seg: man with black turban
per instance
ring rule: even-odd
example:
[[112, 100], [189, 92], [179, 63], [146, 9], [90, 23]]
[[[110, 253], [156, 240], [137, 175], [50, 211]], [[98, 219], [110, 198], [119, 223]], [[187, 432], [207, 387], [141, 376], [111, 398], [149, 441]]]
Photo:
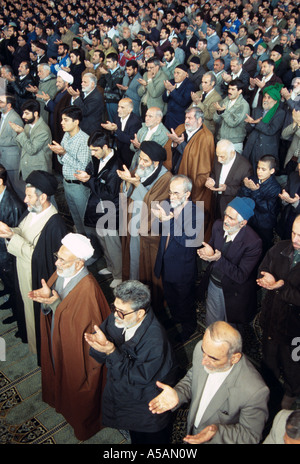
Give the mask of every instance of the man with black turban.
[[122, 237], [122, 281], [130, 279], [139, 280], [148, 285], [152, 291], [153, 307], [155, 311], [162, 303], [162, 287], [161, 280], [154, 275], [154, 268], [160, 237], [152, 234], [152, 224], [154, 219], [151, 215], [151, 202], [159, 202], [168, 199], [169, 185], [171, 173], [162, 165], [166, 158], [166, 153], [164, 148], [154, 141], [143, 141], [140, 146], [140, 152], [138, 165], [135, 171], [131, 172], [123, 165], [123, 171], [119, 170], [117, 172], [123, 182], [121, 186], [121, 200], [120, 209], [122, 213], [120, 233]]
[[[34, 304], [28, 297], [29, 291], [41, 288], [41, 278], [47, 279], [52, 275], [55, 269], [55, 259], [53, 255], [60, 247], [61, 240], [67, 233], [64, 221], [50, 201], [50, 197], [54, 195], [58, 185], [55, 176], [45, 171], [38, 170], [32, 172], [26, 179], [25, 202], [27, 206], [27, 212], [22, 217], [18, 227], [12, 228], [0, 221], [0, 237], [6, 238], [7, 251], [16, 257], [17, 276], [20, 293], [20, 302], [17, 306], [17, 313], [12, 316], [12, 320], [17, 320], [19, 335], [23, 342], [28, 344], [30, 352], [38, 354], [38, 364], [40, 349], [40, 308], [38, 304]], [[22, 304], [23, 299], [24, 309]]]

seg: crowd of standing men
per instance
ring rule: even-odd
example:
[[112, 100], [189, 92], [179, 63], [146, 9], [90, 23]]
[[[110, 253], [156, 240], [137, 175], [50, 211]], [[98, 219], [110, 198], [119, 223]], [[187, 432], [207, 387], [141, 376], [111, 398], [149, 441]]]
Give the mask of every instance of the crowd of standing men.
[[[10, 296], [1, 308], [12, 308], [12, 315], [2, 323], [18, 322], [17, 335], [36, 356], [42, 371], [43, 400], [63, 414], [80, 440], [85, 440], [105, 426], [129, 430], [132, 443], [169, 443], [173, 409], [191, 400], [186, 443], [260, 443], [267, 418], [281, 409], [291, 410], [300, 394], [300, 370], [294, 343], [300, 333], [300, 101], [300, 10], [297, 2], [276, 0], [146, 1], [141, 8], [138, 2], [115, 1], [33, 2], [4, 0], [0, 10], [0, 246], [2, 293]], [[180, 328], [176, 342], [185, 343], [197, 330], [196, 299], [205, 303], [207, 330], [195, 349], [192, 369], [179, 381], [173, 348], [163, 328], [173, 324]], [[263, 287], [260, 321], [262, 328], [262, 378], [242, 352], [243, 331], [258, 313], [258, 288]], [[110, 277], [115, 301], [110, 309], [101, 288], [87, 267], [103, 254], [107, 266], [98, 273]], [[55, 197], [60, 183], [72, 223], [72, 230], [66, 226]], [[287, 435], [291, 441], [300, 439], [299, 416], [287, 424]]]

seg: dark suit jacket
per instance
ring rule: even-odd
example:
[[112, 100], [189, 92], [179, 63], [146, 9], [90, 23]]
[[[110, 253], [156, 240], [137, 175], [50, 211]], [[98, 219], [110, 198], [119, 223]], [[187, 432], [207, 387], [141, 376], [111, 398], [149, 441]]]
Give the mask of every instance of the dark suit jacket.
[[[239, 232], [227, 250], [225, 254], [221, 254], [221, 258], [209, 265], [206, 272], [210, 275], [213, 269], [217, 269], [222, 275], [221, 282], [225, 300], [226, 313], [229, 323], [247, 323], [251, 321], [256, 313], [257, 309], [256, 290], [256, 282], [257, 268], [262, 250], [262, 242], [259, 236], [253, 230], [250, 226], [246, 225]], [[222, 251], [224, 241], [223, 220], [216, 220], [212, 229], [212, 236], [208, 244], [215, 250]]]
[[83, 94], [79, 97], [74, 100], [74, 105], [82, 109], [83, 118], [80, 124], [80, 128], [89, 135], [96, 130], [99, 129], [100, 125], [103, 121], [104, 109], [104, 102], [103, 97], [99, 90], [96, 88], [89, 94], [85, 98]]
[[[235, 160], [225, 180], [226, 188], [224, 192], [220, 193], [214, 192], [214, 205], [215, 219], [223, 218], [225, 209], [230, 202], [236, 197], [237, 193], [241, 186], [244, 178], [252, 175], [253, 171], [250, 162], [241, 155], [237, 153]], [[222, 166], [218, 161], [216, 156], [215, 159], [212, 171], [210, 177], [215, 180], [215, 187], [219, 187], [219, 182]]]
[[[285, 118], [285, 111], [279, 108], [269, 122], [267, 123], [261, 121], [253, 126], [247, 123], [246, 128], [249, 134], [242, 154], [249, 160], [252, 165], [254, 173], [256, 170], [256, 166], [259, 159], [264, 155], [271, 154], [278, 160], [278, 154], [281, 130], [283, 126]], [[255, 121], [263, 116], [263, 109], [260, 106], [252, 111], [252, 116]]]
[[36, 85], [36, 83], [34, 79], [31, 74], [26, 75], [23, 80], [19, 78], [21, 77], [17, 77], [15, 81], [11, 82], [11, 86], [16, 100], [16, 106], [15, 108], [17, 112], [21, 115], [21, 108], [22, 104], [26, 102], [29, 99], [33, 98], [33, 94], [26, 89], [30, 85]]
[[[293, 222], [297, 215], [300, 214], [300, 202], [296, 208], [291, 204], [287, 204], [283, 207], [278, 224], [276, 230], [277, 232], [283, 240], [289, 240], [291, 236]], [[289, 194], [291, 198], [294, 198], [296, 194], [300, 195], [300, 177], [298, 171], [296, 171], [289, 174], [287, 183], [286, 190]]]
[[[190, 200], [183, 210], [183, 214], [178, 216], [177, 220], [172, 219], [167, 223], [162, 223], [162, 234], [157, 255], [154, 272], [158, 279], [161, 275], [164, 280], [172, 283], [181, 282], [179, 283], [188, 282], [196, 278], [197, 268], [197, 255], [196, 250], [202, 242], [202, 239], [196, 240], [200, 233], [203, 232], [204, 218], [203, 212]], [[167, 248], [166, 249], [167, 233], [170, 229], [170, 235]]]
[[[251, 91], [248, 87], [247, 94], [250, 107], [251, 108], [252, 108], [252, 104], [257, 92], [260, 89], [257, 87], [254, 88], [256, 89], [252, 90]], [[269, 86], [273, 85], [276, 83], [282, 83], [282, 81], [274, 72], [270, 80], [266, 83], [266, 87]], [[257, 107], [261, 107], [262, 105], [263, 94], [262, 90], [260, 90], [259, 95], [257, 106]], [[259, 80], [262, 80], [263, 75], [259, 74], [260, 75], [256, 76]]]
[[[167, 112], [165, 118], [164, 125], [169, 129], [173, 128], [174, 130], [180, 125], [184, 123], [185, 117], [185, 111], [192, 102], [191, 97], [191, 92], [197, 90], [192, 82], [187, 77], [179, 87], [174, 90], [168, 95], [166, 90], [164, 91], [163, 96], [163, 101], [168, 104], [167, 108]], [[169, 81], [174, 85], [175, 81], [173, 79]]]
[[[248, 73], [243, 68], [240, 75], [238, 78], [243, 84], [243, 93], [244, 99], [246, 94], [245, 90], [248, 88], [249, 84], [249, 81], [250, 77]], [[221, 85], [221, 91], [223, 96], [227, 96], [228, 92], [228, 86], [224, 81]]]
[[[120, 167], [115, 153], [99, 173], [98, 170], [100, 161], [93, 157], [87, 168], [89, 175], [93, 170], [93, 174], [87, 183], [87, 185], [90, 189], [91, 192], [88, 201], [85, 213], [84, 222], [86, 226], [95, 228], [98, 220], [105, 214], [110, 213], [110, 211], [106, 211], [104, 206], [104, 212], [97, 212], [96, 209], [101, 199], [104, 202], [112, 202], [115, 207], [115, 214], [111, 209], [111, 212], [114, 216], [116, 228], [118, 227], [119, 207], [119, 201], [120, 183], [121, 181], [116, 171]], [[106, 228], [112, 224], [106, 223]]]
[[132, 112], [129, 117], [127, 121], [123, 132], [121, 129], [121, 120], [119, 116], [116, 117], [115, 122], [118, 127], [114, 134], [115, 134], [117, 149], [118, 157], [121, 165], [125, 164], [129, 169], [134, 153], [130, 148], [131, 141], [134, 137], [134, 136], [142, 126], [142, 122], [140, 118], [136, 114]]
[[243, 70], [244, 70], [248, 73], [250, 77], [254, 77], [254, 76], [256, 72], [257, 66], [257, 60], [251, 56], [243, 65]]

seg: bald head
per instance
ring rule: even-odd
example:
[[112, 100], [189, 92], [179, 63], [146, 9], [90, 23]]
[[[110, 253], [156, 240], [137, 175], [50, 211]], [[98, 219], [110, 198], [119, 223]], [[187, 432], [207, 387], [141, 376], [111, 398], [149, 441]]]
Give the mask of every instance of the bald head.
[[128, 116], [133, 110], [133, 103], [131, 99], [129, 98], [124, 98], [120, 100], [118, 104], [118, 108], [117, 113], [118, 111], [118, 116], [122, 119]]

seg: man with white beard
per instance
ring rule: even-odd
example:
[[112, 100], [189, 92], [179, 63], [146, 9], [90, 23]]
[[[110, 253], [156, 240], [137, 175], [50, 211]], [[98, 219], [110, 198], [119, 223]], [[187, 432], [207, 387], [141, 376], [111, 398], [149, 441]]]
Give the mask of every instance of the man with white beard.
[[155, 201], [158, 202], [168, 199], [169, 183], [172, 174], [162, 165], [166, 158], [166, 153], [164, 147], [153, 141], [143, 141], [140, 146], [139, 164], [136, 170], [131, 172], [123, 165], [123, 171], [119, 170], [117, 172], [122, 180], [121, 189], [123, 193], [121, 200], [126, 200], [128, 204], [120, 205], [120, 210], [128, 212], [127, 216], [123, 218], [123, 231], [121, 227], [122, 243], [122, 280], [134, 279], [140, 281], [149, 285], [152, 291], [152, 299], [155, 312], [162, 304], [162, 288], [161, 281], [154, 275], [154, 265], [160, 239], [158, 235], [152, 235], [152, 223], [155, 218], [151, 216], [151, 203]]
[[162, 223], [161, 239], [154, 270], [157, 278], [162, 277], [164, 296], [171, 314], [172, 322], [181, 324], [182, 331], [177, 338], [179, 342], [186, 342], [195, 331], [197, 327], [197, 321], [195, 299], [195, 285], [197, 274], [197, 248], [201, 245], [204, 235], [204, 212], [190, 200], [192, 188], [192, 181], [184, 175], [178, 175], [171, 178], [169, 194], [170, 198], [168, 212], [159, 205], [153, 212]]
[[42, 287], [29, 293], [29, 297], [34, 301], [42, 304], [41, 325], [41, 352], [42, 396], [43, 400], [64, 416], [74, 429], [75, 436], [80, 440], [87, 440], [101, 429], [101, 396], [104, 385], [103, 370], [98, 363], [89, 357], [88, 350], [84, 342], [84, 331], [92, 331], [95, 324], [100, 325], [110, 314], [109, 306], [97, 282], [87, 269], [85, 263], [93, 254], [94, 250], [88, 238], [79, 234], [69, 233], [61, 241], [61, 246], [55, 255], [56, 261], [56, 271], [47, 282], [42, 278]]
[[268, 403], [269, 390], [261, 377], [252, 364], [242, 352], [242, 339], [240, 333], [226, 322], [218, 321], [207, 327], [202, 340], [196, 345], [193, 355], [193, 365], [184, 377], [173, 388], [161, 382], [157, 382], [157, 386], [163, 391], [149, 403], [149, 407], [153, 414], [162, 414], [169, 410], [180, 407], [184, 403], [191, 401], [187, 421], [187, 434], [183, 441], [190, 444], [208, 443], [213, 444], [256, 444], [260, 442], [264, 426], [268, 416]]

